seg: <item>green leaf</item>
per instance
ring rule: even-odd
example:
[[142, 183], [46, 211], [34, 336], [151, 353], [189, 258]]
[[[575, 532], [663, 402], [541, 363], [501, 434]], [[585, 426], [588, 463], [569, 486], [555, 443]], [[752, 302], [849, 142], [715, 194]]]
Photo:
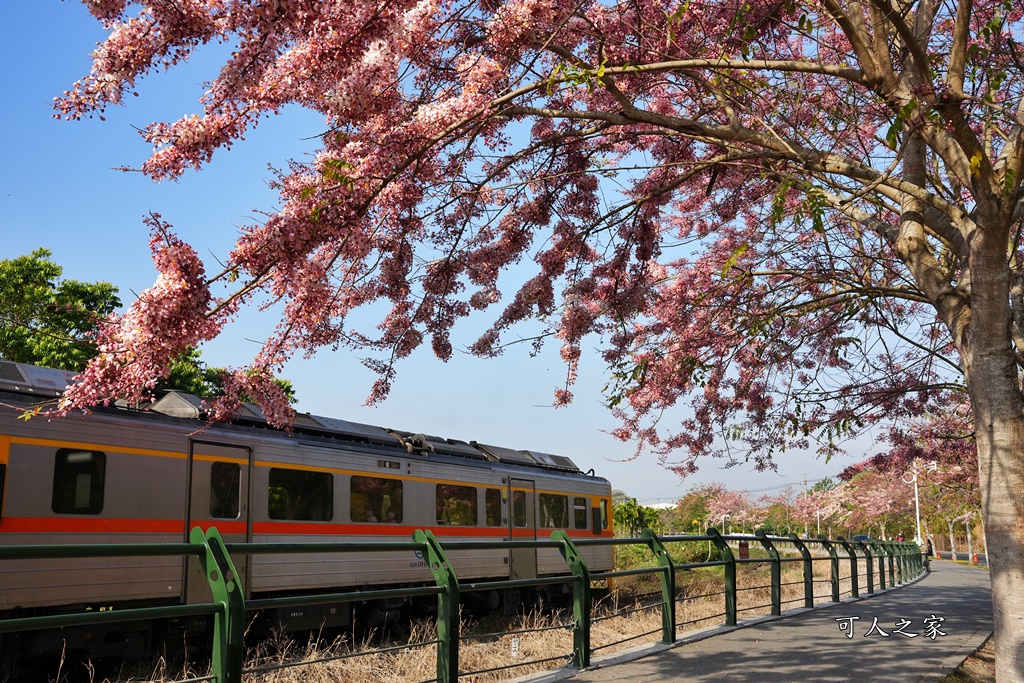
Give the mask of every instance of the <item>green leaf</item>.
[[749, 244], [743, 243], [734, 250], [723, 266], [721, 273], [721, 277], [725, 279], [728, 273], [737, 263], [740, 257], [749, 250]]
[[911, 119], [918, 106], [917, 100], [910, 100], [898, 113], [895, 120], [886, 133], [886, 141], [888, 146], [894, 150], [898, 149], [900, 138], [900, 134], [904, 131], [906, 122]]

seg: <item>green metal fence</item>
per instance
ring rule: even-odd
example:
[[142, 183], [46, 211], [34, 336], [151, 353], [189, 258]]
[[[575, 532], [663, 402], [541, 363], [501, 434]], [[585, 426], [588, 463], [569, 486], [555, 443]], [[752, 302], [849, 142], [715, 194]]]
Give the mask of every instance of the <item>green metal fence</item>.
[[[816, 580], [831, 584], [830, 601], [841, 601], [840, 581], [849, 580], [851, 597], [861, 596], [860, 578], [866, 578], [866, 593], [884, 589], [918, 578], [927, 570], [919, 548], [912, 542], [857, 542], [835, 539], [770, 536], [760, 532], [754, 536], [722, 535], [712, 528], [706, 535], [660, 536], [645, 530], [640, 538], [614, 539], [572, 539], [565, 531], [555, 531], [549, 540], [522, 541], [440, 542], [430, 531], [415, 531], [411, 542], [301, 543], [225, 544], [216, 529], [193, 529], [188, 544], [0, 546], [0, 560], [86, 557], [197, 556], [212, 592], [212, 603], [180, 605], [0, 620], [0, 635], [28, 630], [94, 625], [189, 616], [213, 616], [211, 673], [188, 682], [239, 683], [244, 673], [260, 673], [293, 665], [280, 665], [244, 670], [246, 612], [299, 606], [437, 595], [436, 639], [372, 652], [437, 645], [436, 682], [453, 683], [463, 676], [561, 659], [578, 668], [588, 667], [595, 649], [591, 643], [591, 625], [610, 616], [595, 616], [591, 591], [593, 582], [647, 574], [660, 576], [661, 598], [643, 609], [660, 609], [662, 628], [617, 643], [659, 633], [663, 643], [675, 642], [678, 630], [676, 572], [703, 567], [722, 567], [724, 576], [723, 616], [725, 625], [736, 625], [738, 612], [761, 607], [781, 615], [783, 603], [783, 563], [802, 563], [803, 607], [814, 607]], [[493, 669], [459, 672], [460, 595], [476, 591], [554, 586], [570, 586], [573, 602], [571, 624], [573, 643], [572, 653]], [[428, 586], [245, 600], [231, 556], [306, 553], [348, 553], [410, 551], [422, 552], [435, 584]], [[518, 548], [557, 548], [566, 562], [566, 574], [532, 579], [488, 581], [461, 585], [448, 554], [457, 551]], [[641, 545], [651, 549], [653, 567], [591, 573], [580, 547]], [[704, 562], [676, 562], [666, 544], [711, 543], [718, 557]], [[737, 582], [738, 568], [755, 563], [769, 563], [771, 585], [740, 588]], [[738, 607], [738, 595], [753, 588], [770, 588], [770, 605]], [[756, 540], [764, 556], [737, 558], [731, 545]], [[827, 578], [815, 579], [814, 562], [828, 563]], [[782, 546], [795, 550], [792, 557], [779, 552]], [[369, 654], [364, 652], [329, 659]], [[844, 577], [844, 560], [850, 569]]]

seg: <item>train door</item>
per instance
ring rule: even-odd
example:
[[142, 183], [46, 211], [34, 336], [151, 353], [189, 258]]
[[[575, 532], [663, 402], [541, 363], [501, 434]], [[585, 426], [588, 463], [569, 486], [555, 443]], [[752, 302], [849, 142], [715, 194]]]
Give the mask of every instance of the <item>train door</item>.
[[[250, 509], [250, 480], [253, 453], [250, 448], [190, 439], [188, 457], [188, 497], [186, 505], [186, 541], [192, 528], [199, 525], [203, 530], [215, 526], [226, 543], [250, 542], [252, 538], [252, 525]], [[189, 557], [185, 577], [186, 587], [185, 597], [188, 603], [207, 602], [212, 599], [208, 584], [203, 575], [197, 558]], [[235, 554], [232, 558], [242, 586], [247, 589], [247, 556]]]
[[[535, 501], [535, 485], [533, 481], [520, 479], [511, 479], [509, 484], [510, 492], [511, 513], [509, 517], [509, 533], [511, 540], [536, 540]], [[511, 579], [537, 578], [537, 552], [535, 548], [515, 548], [510, 551], [511, 569]]]

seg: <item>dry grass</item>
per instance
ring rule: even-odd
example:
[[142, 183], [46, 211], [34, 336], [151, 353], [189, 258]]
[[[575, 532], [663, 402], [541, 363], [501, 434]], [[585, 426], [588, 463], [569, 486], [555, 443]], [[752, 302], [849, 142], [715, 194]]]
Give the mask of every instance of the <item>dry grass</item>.
[[[433, 626], [425, 622], [416, 624], [405, 644], [394, 650], [350, 657], [352, 653], [369, 648], [369, 643], [360, 643], [354, 649], [350, 643], [315, 644], [302, 648], [284, 639], [269, 644], [247, 665], [250, 670], [274, 664], [305, 661], [302, 667], [246, 674], [245, 683], [326, 683], [341, 680], [356, 680], [371, 683], [414, 683], [433, 679], [436, 674], [436, 645], [408, 646], [435, 638]], [[567, 664], [574, 644], [569, 610], [531, 614], [513, 623], [492, 618], [479, 622], [464, 618], [461, 626], [462, 640], [459, 651], [460, 679], [472, 683], [487, 683], [559, 667]], [[660, 642], [662, 629], [660, 603], [648, 604], [621, 593], [613, 593], [595, 606], [590, 642], [595, 653], [603, 655], [645, 643]], [[677, 603], [678, 633], [724, 623], [722, 571], [696, 571], [680, 573], [681, 596]], [[770, 613], [770, 576], [767, 563], [742, 565], [738, 574], [740, 619]], [[784, 609], [803, 605], [802, 564], [785, 563], [783, 577]], [[831, 599], [828, 562], [815, 561], [815, 601]], [[849, 578], [841, 582], [841, 589], [849, 592]]]
[[[418, 683], [436, 678], [436, 644], [418, 645], [436, 639], [435, 625], [428, 620], [414, 623], [405, 639], [384, 647], [369, 640], [353, 643], [343, 638], [327, 642], [318, 637], [305, 644], [283, 635], [271, 638], [250, 654], [243, 683], [334, 683], [342, 679], [370, 683]], [[459, 654], [460, 679], [469, 683], [488, 683], [564, 666], [572, 653], [571, 609], [530, 614], [516, 619], [493, 617], [476, 620], [463, 616]], [[591, 639], [592, 649], [598, 657], [641, 644], [661, 642], [660, 590], [655, 596], [629, 594], [633, 590], [649, 590], [659, 583], [647, 581], [622, 586], [594, 606]], [[677, 573], [677, 637], [686, 631], [724, 623], [724, 576], [721, 568], [699, 568]], [[738, 564], [738, 617], [743, 620], [770, 613], [771, 600], [769, 562]], [[148, 671], [122, 672], [115, 678], [94, 680], [167, 682], [197, 676], [188, 664], [172, 667], [161, 661]], [[782, 610], [803, 606], [802, 562], [787, 562], [783, 564]], [[818, 560], [813, 563], [815, 604], [831, 600], [828, 560]], [[840, 589], [843, 597], [850, 595], [849, 561], [840, 562]], [[861, 560], [857, 569], [862, 575], [866, 568]], [[863, 576], [860, 581], [862, 593], [867, 589]]]
[[983, 644], [956, 669], [941, 679], [939, 683], [995, 683], [995, 658], [993, 638], [990, 636]]

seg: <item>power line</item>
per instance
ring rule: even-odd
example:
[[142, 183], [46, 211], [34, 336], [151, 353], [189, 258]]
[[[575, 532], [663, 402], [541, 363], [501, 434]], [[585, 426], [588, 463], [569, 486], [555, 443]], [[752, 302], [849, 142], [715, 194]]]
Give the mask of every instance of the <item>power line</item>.
[[[792, 486], [799, 485], [803, 486], [805, 491], [808, 490], [821, 481], [832, 478], [825, 476], [813, 482], [806, 479], [784, 483], [775, 486], [756, 489], [746, 490], [749, 494], [780, 490]], [[679, 500], [685, 493], [675, 497], [652, 497], [644, 499], [637, 499], [638, 503], [657, 502], [673, 502]]]

